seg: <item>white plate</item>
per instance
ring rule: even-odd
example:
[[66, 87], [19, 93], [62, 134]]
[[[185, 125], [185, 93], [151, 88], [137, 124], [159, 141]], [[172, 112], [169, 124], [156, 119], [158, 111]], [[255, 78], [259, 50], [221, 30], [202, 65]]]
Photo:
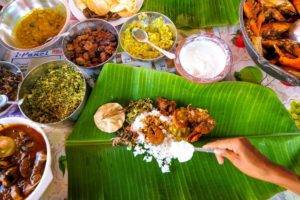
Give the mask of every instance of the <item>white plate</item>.
[[[75, 1], [76, 0], [69, 0], [69, 4], [70, 8], [71, 11], [74, 16], [75, 17], [80, 21], [86, 20], [87, 19], [84, 15], [82, 11], [76, 6]], [[117, 20], [109, 20], [108, 22], [112, 24], [113, 26], [117, 26], [122, 24], [127, 21], [130, 17], [123, 17]], [[137, 13], [140, 10], [143, 4], [144, 0], [137, 0]]]

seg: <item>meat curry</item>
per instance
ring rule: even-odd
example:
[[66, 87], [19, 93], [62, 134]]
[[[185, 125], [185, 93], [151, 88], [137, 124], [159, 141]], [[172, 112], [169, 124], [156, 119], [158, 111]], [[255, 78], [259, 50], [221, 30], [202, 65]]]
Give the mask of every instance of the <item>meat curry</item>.
[[[17, 199], [19, 200], [24, 199], [29, 196], [32, 191], [36, 188], [42, 177], [44, 171], [46, 160], [47, 155], [46, 144], [41, 134], [34, 129], [22, 124], [15, 124], [4, 128], [0, 126], [0, 199], [4, 199], [8, 200], [13, 199]], [[11, 151], [11, 147], [15, 147], [14, 152], [4, 155], [3, 152], [6, 151], [5, 147]], [[9, 141], [13, 141], [11, 145], [9, 145]]]

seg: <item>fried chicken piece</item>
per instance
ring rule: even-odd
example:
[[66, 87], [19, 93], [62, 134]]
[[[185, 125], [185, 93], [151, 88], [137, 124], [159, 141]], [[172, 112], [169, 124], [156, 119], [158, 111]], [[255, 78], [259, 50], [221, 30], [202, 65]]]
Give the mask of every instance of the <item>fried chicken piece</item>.
[[176, 106], [176, 102], [174, 101], [170, 101], [164, 98], [158, 97], [156, 100], [157, 106], [159, 110], [163, 115], [167, 116], [173, 114], [174, 110], [175, 112]]

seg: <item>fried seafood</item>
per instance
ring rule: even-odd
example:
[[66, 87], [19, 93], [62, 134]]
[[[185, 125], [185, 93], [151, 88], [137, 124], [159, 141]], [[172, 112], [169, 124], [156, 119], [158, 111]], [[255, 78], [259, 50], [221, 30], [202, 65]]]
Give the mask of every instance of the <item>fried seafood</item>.
[[157, 145], [162, 143], [164, 139], [164, 135], [161, 129], [158, 127], [154, 125], [152, 126], [150, 126], [147, 131], [146, 136], [152, 144]]
[[156, 101], [157, 105], [157, 106], [159, 110], [163, 115], [167, 116], [171, 114], [175, 111], [176, 106], [176, 102], [174, 101], [170, 101], [164, 98], [158, 97]]
[[245, 27], [248, 35], [252, 41], [253, 45], [258, 52], [272, 63], [282, 67], [282, 68], [300, 78], [299, 74], [300, 68], [300, 45], [289, 39], [289, 31], [293, 23], [299, 18], [300, 4], [300, 0], [247, 0], [244, 4]]
[[[187, 108], [182, 107], [178, 109], [174, 112], [173, 118], [173, 122], [175, 126], [175, 129], [171, 130], [171, 134], [172, 133], [177, 137], [186, 140], [190, 142], [194, 142], [198, 140], [203, 134], [206, 134], [212, 131], [212, 130], [216, 125], [216, 123], [208, 113], [208, 111], [206, 110], [201, 109], [197, 108], [193, 108], [192, 106], [188, 106]], [[177, 131], [176, 128], [179, 128], [180, 132]], [[191, 129], [191, 132], [186, 131]]]

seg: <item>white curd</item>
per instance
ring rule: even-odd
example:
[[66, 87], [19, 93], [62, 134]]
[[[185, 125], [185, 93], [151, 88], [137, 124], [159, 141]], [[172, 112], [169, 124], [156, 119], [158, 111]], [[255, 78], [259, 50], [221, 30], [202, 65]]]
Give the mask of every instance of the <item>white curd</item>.
[[206, 40], [196, 40], [190, 43], [189, 43], [182, 48], [179, 55], [180, 62], [184, 70], [189, 74], [195, 77], [199, 78], [208, 79], [213, 78], [219, 75], [224, 69], [226, 65], [226, 55], [222, 48], [219, 45], [212, 41]]
[[170, 149], [170, 154], [174, 156], [173, 157], [178, 159], [179, 162], [185, 162], [189, 161], [192, 157], [194, 152], [194, 146], [191, 144], [185, 141], [181, 141], [179, 142], [172, 142]]

